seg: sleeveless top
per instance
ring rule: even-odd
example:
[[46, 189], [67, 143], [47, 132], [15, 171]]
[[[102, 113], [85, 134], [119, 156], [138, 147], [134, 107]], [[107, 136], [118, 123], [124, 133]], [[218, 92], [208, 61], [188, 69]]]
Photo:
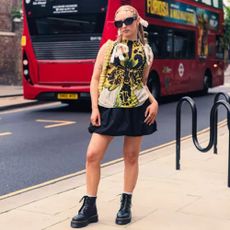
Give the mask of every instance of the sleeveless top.
[[[120, 42], [128, 47], [127, 52], [123, 54], [122, 58], [117, 56], [113, 57], [113, 61], [108, 64], [105, 79], [102, 85], [102, 89], [99, 96], [98, 100], [98, 104], [103, 107], [108, 108], [131, 108], [140, 106], [148, 99], [148, 94], [144, 86], [143, 81], [143, 77], [144, 69], [147, 63], [144, 47], [139, 41], [123, 40], [125, 41]], [[115, 42], [113, 46], [112, 53], [116, 46], [117, 42]]]

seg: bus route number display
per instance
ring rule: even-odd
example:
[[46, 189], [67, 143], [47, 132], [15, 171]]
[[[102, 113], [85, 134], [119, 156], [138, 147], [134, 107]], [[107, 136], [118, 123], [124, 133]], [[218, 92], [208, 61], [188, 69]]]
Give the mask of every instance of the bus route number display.
[[[34, 6], [46, 7], [47, 1], [48, 0], [34, 0], [32, 3], [33, 7]], [[28, 5], [31, 1], [32, 0], [26, 0], [26, 2]]]

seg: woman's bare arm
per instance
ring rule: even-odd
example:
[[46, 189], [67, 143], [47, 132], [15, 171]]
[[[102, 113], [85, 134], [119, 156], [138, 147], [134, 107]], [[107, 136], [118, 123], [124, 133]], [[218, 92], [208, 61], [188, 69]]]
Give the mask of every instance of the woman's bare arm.
[[143, 80], [144, 86], [148, 94], [150, 102], [152, 103], [154, 103], [152, 102], [157, 103], [156, 99], [154, 97], [151, 92], [150, 92], [148, 87], [147, 85], [149, 74], [152, 64], [151, 62], [151, 64], [145, 67], [144, 72]]
[[151, 103], [147, 108], [145, 112], [145, 117], [146, 117], [144, 122], [150, 125], [153, 124], [156, 118], [158, 111], [158, 103], [152, 94], [149, 90], [147, 84], [149, 74], [152, 64], [151, 62], [148, 66], [146, 66], [144, 70], [143, 83], [147, 93], [148, 93], [150, 103]]
[[99, 83], [100, 75], [102, 71], [104, 58], [105, 56], [106, 42], [100, 49], [98, 53], [94, 67], [93, 73], [90, 84], [90, 91], [92, 107], [92, 110], [98, 108], [98, 102], [99, 92], [98, 87]]

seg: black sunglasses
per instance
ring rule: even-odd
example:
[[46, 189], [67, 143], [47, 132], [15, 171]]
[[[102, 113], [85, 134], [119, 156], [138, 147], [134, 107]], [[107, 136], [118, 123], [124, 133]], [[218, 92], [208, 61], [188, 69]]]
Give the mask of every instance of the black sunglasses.
[[138, 18], [135, 16], [132, 17], [129, 17], [127, 18], [123, 21], [122, 20], [114, 21], [114, 25], [118, 28], [121, 28], [123, 26], [123, 22], [126, 26], [128, 25], [131, 25], [134, 21], [135, 20]]

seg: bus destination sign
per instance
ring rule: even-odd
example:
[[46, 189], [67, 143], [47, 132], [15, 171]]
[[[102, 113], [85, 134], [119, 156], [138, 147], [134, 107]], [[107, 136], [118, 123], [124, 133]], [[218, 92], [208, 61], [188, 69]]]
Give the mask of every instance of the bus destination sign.
[[32, 1], [30, 0], [26, 0], [26, 4], [28, 4], [32, 3], [33, 7], [34, 6], [46, 7], [47, 1], [48, 0], [36, 0]]

